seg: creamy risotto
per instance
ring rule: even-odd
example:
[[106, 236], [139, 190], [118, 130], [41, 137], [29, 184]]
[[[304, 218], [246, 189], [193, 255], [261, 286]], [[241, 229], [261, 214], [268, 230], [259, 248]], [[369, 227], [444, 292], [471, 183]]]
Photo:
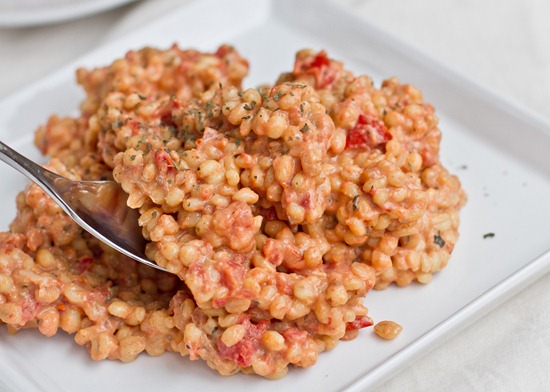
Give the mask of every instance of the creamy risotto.
[[[229, 46], [221, 46], [214, 54], [172, 47], [166, 50], [148, 48], [130, 52], [107, 67], [77, 71], [77, 78], [87, 94], [78, 117], [52, 117], [36, 132], [35, 145], [51, 159], [47, 167], [68, 178], [90, 180], [115, 179], [129, 195], [128, 205], [139, 210], [148, 257], [171, 272], [167, 273], [138, 264], [104, 245], [78, 227], [41, 189], [31, 183], [16, 199], [18, 213], [8, 232], [0, 233], [0, 319], [12, 333], [24, 328], [35, 328], [48, 337], [63, 329], [89, 350], [93, 359], [133, 360], [142, 352], [155, 356], [170, 351], [204, 361], [224, 376], [244, 371], [275, 379], [285, 375], [289, 366], [310, 367], [321, 352], [334, 348], [340, 340], [354, 339], [361, 329], [374, 325], [362, 300], [369, 289], [382, 289], [393, 283], [404, 287], [414, 281], [427, 284], [447, 263], [458, 237], [458, 211], [466, 200], [459, 181], [439, 163], [440, 132], [432, 104], [424, 102], [419, 90], [392, 77], [376, 88], [369, 76], [355, 75], [324, 52], [299, 51], [292, 71], [281, 74], [273, 85], [243, 90], [240, 85], [248, 70], [248, 62]], [[400, 325], [385, 321], [376, 328], [379, 335], [389, 340], [401, 331]]]

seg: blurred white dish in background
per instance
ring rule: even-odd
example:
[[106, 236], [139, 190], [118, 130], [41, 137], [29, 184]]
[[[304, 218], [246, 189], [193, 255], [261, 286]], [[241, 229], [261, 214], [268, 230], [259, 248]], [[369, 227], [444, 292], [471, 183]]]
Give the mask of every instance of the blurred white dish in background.
[[0, 27], [27, 27], [57, 23], [87, 16], [104, 11], [132, 2], [137, 0], [5, 0], [0, 3]]

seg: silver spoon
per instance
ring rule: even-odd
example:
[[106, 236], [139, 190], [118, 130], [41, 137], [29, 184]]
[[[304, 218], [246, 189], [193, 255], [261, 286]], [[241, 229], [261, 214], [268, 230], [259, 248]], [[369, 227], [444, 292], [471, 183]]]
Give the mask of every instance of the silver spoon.
[[119, 184], [113, 181], [74, 181], [58, 175], [44, 168], [28, 159], [0, 141], [0, 159], [23, 174], [39, 186], [78, 224], [96, 238], [129, 257], [142, 263], [160, 270], [167, 271], [166, 269], [148, 260], [144, 253], [146, 243], [138, 223], [139, 214], [137, 210], [131, 209], [126, 203], [128, 195], [123, 191]]

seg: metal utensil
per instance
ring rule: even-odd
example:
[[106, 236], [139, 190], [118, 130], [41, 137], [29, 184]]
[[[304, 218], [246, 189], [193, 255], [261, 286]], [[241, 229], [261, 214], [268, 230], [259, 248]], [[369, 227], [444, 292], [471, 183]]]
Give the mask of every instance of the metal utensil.
[[23, 174], [39, 186], [80, 226], [98, 239], [127, 256], [149, 266], [165, 271], [167, 270], [148, 260], [144, 253], [146, 241], [138, 224], [139, 212], [131, 208], [126, 205], [128, 195], [123, 191], [119, 184], [113, 181], [74, 181], [58, 175], [44, 168], [28, 159], [0, 141], [0, 159]]

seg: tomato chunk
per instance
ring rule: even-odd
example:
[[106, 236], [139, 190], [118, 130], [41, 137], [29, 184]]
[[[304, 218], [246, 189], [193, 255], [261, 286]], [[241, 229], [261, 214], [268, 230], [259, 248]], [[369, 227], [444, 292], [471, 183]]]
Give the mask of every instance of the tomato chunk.
[[321, 51], [311, 59], [301, 60], [300, 59], [296, 62], [293, 73], [297, 76], [304, 74], [312, 75], [315, 80], [315, 87], [319, 89], [323, 89], [331, 86], [336, 81], [336, 73], [337, 71], [333, 63], [328, 57], [325, 51]]
[[366, 316], [359, 316], [353, 321], [348, 323], [346, 327], [346, 331], [349, 331], [356, 330], [371, 326], [373, 325], [373, 321], [370, 317]]
[[220, 339], [217, 344], [219, 352], [221, 357], [227, 359], [232, 360], [242, 367], [247, 367], [251, 365], [255, 357], [259, 356], [261, 353], [261, 338], [263, 334], [267, 329], [269, 321], [265, 320], [261, 320], [256, 324], [251, 323], [249, 319], [247, 318], [240, 323], [246, 327], [246, 333], [242, 340], [233, 346], [229, 347], [224, 344]]
[[358, 148], [363, 149], [380, 148], [384, 148], [386, 142], [392, 139], [392, 135], [391, 135], [382, 121], [373, 118], [364, 114], [360, 114], [356, 124], [348, 133], [346, 141], [346, 148], [353, 149]]
[[79, 274], [81, 274], [88, 270], [92, 268], [94, 261], [92, 257], [84, 257], [77, 263], [76, 268]]

